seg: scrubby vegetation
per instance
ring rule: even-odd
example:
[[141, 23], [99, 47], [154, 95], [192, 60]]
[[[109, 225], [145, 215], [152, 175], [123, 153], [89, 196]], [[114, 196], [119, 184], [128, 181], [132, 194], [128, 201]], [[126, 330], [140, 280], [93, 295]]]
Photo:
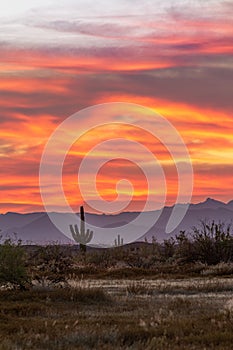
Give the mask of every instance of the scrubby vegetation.
[[191, 232], [187, 233], [183, 231], [174, 238], [167, 239], [163, 243], [159, 243], [153, 238], [152, 242], [136, 242], [125, 246], [117, 245], [110, 249], [97, 249], [89, 248], [84, 253], [75, 246], [62, 246], [55, 244], [47, 246], [22, 246], [20, 242], [14, 242], [8, 239], [0, 246], [0, 283], [9, 283], [14, 287], [22, 288], [34, 283], [45, 285], [65, 285], [70, 277], [77, 278], [81, 276], [95, 278], [125, 278], [169, 276], [177, 277], [215, 275], [231, 275], [233, 271], [233, 238], [230, 224], [200, 221], [200, 227], [194, 227]]
[[29, 275], [26, 268], [25, 251], [21, 245], [20, 241], [15, 242], [10, 239], [6, 239], [0, 246], [0, 284], [11, 284], [12, 287], [18, 287], [24, 290], [30, 279]]
[[195, 227], [188, 233], [182, 232], [176, 237], [165, 241], [161, 244], [155, 241], [136, 243], [124, 246], [118, 245], [110, 249], [95, 249], [79, 250], [77, 246], [60, 246], [55, 244], [44, 247], [24, 246], [18, 241], [6, 240], [0, 247], [0, 350], [7, 349], [143, 349], [230, 349], [233, 342], [232, 326], [233, 322], [233, 270], [233, 239], [230, 226], [219, 223], [202, 221], [199, 227]]

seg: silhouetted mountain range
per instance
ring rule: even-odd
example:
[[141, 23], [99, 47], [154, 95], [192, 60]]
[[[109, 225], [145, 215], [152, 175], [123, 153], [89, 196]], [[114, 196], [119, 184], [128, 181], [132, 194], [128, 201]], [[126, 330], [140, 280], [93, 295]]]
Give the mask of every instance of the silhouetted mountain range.
[[[46, 244], [54, 242], [62, 244], [74, 244], [73, 240], [68, 238], [55, 227], [51, 221], [47, 213], [43, 212], [39, 212], [24, 214], [9, 212], [5, 214], [0, 214], [0, 228], [2, 237], [13, 237], [15, 233], [18, 239], [21, 239], [24, 244]], [[138, 240], [144, 240], [145, 238], [150, 242], [153, 236], [160, 242], [168, 238], [177, 234], [182, 230], [190, 231], [193, 226], [198, 226], [201, 220], [208, 220], [223, 221], [229, 223], [233, 220], [233, 200], [226, 204], [220, 201], [209, 198], [203, 202], [196, 204], [190, 204], [189, 208], [184, 218], [177, 228], [169, 235], [165, 233], [165, 228], [173, 207], [165, 207], [161, 215], [153, 227], [147, 230], [145, 223], [140, 224], [142, 235]], [[111, 238], [112, 243], [118, 234], [117, 227], [129, 224], [129, 236], [135, 229], [134, 223], [130, 222], [140, 214], [137, 212], [124, 212], [116, 215], [101, 215], [86, 213], [86, 225], [93, 225], [100, 228], [108, 228], [114, 231], [114, 235]], [[63, 226], [69, 236], [69, 223], [74, 224], [73, 217], [66, 213], [50, 213], [51, 216], [56, 218]], [[146, 213], [144, 215], [156, 215], [157, 211]], [[104, 242], [104, 236], [101, 241]]]

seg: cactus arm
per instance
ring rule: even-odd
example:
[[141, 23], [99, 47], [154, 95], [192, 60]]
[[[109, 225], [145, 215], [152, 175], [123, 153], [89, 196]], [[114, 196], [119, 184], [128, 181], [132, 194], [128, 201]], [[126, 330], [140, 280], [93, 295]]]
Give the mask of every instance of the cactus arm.
[[72, 233], [72, 237], [73, 236], [75, 235], [75, 231], [74, 230], [73, 225], [69, 225], [71, 233]]
[[74, 228], [73, 225], [69, 225], [70, 229], [71, 232], [74, 240], [77, 241], [77, 236]]
[[74, 225], [75, 234], [78, 235], [80, 234], [79, 231], [77, 224]]
[[85, 239], [86, 241], [86, 243], [88, 243], [92, 240], [93, 236], [93, 231], [90, 231], [88, 228]]

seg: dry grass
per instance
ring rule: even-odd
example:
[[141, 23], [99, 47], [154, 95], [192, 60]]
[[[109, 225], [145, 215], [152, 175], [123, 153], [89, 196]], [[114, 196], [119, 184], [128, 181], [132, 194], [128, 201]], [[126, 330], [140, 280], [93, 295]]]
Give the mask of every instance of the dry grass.
[[232, 292], [225, 286], [225, 282], [232, 287], [232, 280], [218, 279], [188, 279], [186, 280], [144, 280], [140, 281], [116, 280], [112, 281], [106, 280], [84, 280], [70, 281], [72, 287], [68, 288], [35, 289], [30, 291], [0, 291], [0, 350], [47, 349], [51, 350], [58, 349], [101, 349], [105, 350], [114, 349], [131, 350], [135, 349], [152, 350], [159, 349], [218, 349], [223, 350], [232, 348], [233, 340], [233, 311]]
[[128, 295], [152, 295], [154, 291], [154, 290], [150, 284], [151, 283], [149, 283], [145, 281], [135, 281], [129, 283], [126, 288], [126, 291]]
[[161, 295], [165, 294], [172, 295], [198, 295], [210, 293], [233, 293], [233, 278], [221, 278], [197, 277], [199, 278], [173, 279], [169, 278], [169, 279], [122, 279], [73, 279], [68, 281], [68, 285], [74, 288], [86, 287], [93, 288], [100, 288], [113, 295], [119, 295], [123, 296], [128, 295]]
[[205, 276], [217, 276], [232, 275], [233, 273], [233, 263], [228, 263], [222, 262], [216, 265], [206, 267], [202, 272], [202, 275]]

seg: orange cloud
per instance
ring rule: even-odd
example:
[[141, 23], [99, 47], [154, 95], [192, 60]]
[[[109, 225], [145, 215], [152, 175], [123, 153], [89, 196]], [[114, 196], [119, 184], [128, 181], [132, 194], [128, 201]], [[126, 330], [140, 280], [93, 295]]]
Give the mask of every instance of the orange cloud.
[[[135, 102], [155, 109], [166, 117], [177, 127], [189, 149], [194, 165], [195, 176], [194, 199], [202, 198], [209, 193], [220, 199], [230, 199], [229, 189], [232, 185], [232, 172], [224, 173], [223, 166], [230, 166], [232, 162], [232, 145], [231, 138], [233, 126], [229, 115], [211, 110], [203, 110], [186, 105], [172, 103], [168, 101], [154, 100], [137, 96], [133, 97], [121, 96], [113, 96], [109, 99], [106, 95], [104, 101], [117, 100]], [[1, 185], [6, 189], [2, 202], [9, 203], [4, 206], [2, 204], [2, 210], [9, 210], [11, 201], [14, 207], [27, 208], [29, 202], [32, 208], [42, 208], [38, 183], [38, 170], [40, 157], [44, 144], [58, 122], [48, 115], [39, 116], [35, 119], [23, 114], [15, 113], [10, 116], [15, 120], [5, 121], [4, 126], [1, 130], [1, 139], [5, 142], [1, 145], [2, 155], [2, 163], [4, 180]], [[64, 184], [65, 192], [70, 203], [75, 209], [83, 200], [78, 188], [77, 177], [77, 167], [81, 160], [88, 150], [96, 144], [119, 135], [119, 130], [113, 128], [108, 130], [103, 127], [99, 127], [84, 135], [71, 149], [64, 166]], [[128, 167], [124, 161], [119, 160], [108, 165], [98, 176], [97, 185], [100, 195], [107, 200], [114, 200], [116, 195], [115, 186], [118, 180], [122, 178], [129, 178], [135, 188], [134, 201], [128, 209], [141, 208], [147, 197], [147, 190], [145, 179], [137, 171], [134, 166]], [[136, 140], [150, 149], [159, 159], [164, 168], [167, 179], [168, 193], [167, 204], [172, 204], [176, 198], [177, 188], [177, 176], [175, 167], [169, 154], [163, 146], [149, 134], [126, 126], [120, 132], [121, 137]], [[224, 177], [224, 185], [219, 191], [219, 182]], [[200, 170], [207, 163], [209, 168], [204, 173]], [[132, 159], [132, 152], [129, 148], [129, 155]], [[217, 172], [218, 168], [222, 168], [222, 172]], [[56, 202], [56, 193], [52, 197]], [[227, 129], [222, 126], [228, 124]], [[26, 180], [26, 184], [20, 187]], [[211, 114], [211, 123], [209, 118]]]
[[[0, 71], [0, 112], [1, 202], [0, 207], [2, 211], [13, 210], [22, 211], [43, 210], [40, 194], [38, 179], [40, 157], [46, 142], [56, 126], [68, 116], [80, 109], [94, 104], [119, 101], [134, 103], [146, 106], [162, 114], [177, 128], [189, 150], [194, 166], [194, 185], [193, 200], [198, 201], [210, 196], [226, 201], [232, 199], [233, 120], [231, 55], [233, 51], [232, 38], [232, 23], [226, 19], [222, 20], [192, 19], [180, 16], [176, 21], [145, 22], [137, 23], [132, 29], [132, 33], [138, 27], [146, 29], [144, 34], [137, 35], [113, 33], [116, 44], [88, 46], [78, 50], [65, 47], [49, 49], [45, 47], [21, 48], [19, 44], [0, 49], [1, 60]], [[120, 129], [99, 127], [86, 134], [70, 150], [65, 161], [63, 183], [68, 202], [76, 209], [83, 201], [77, 182], [77, 170], [83, 157], [95, 144], [118, 136], [139, 142], [147, 147], [160, 161], [166, 176], [168, 193], [167, 204], [174, 204], [178, 187], [176, 167], [167, 149], [150, 134], [128, 126]], [[123, 178], [129, 179], [134, 186], [134, 200], [126, 210], [140, 210], [147, 197], [147, 188], [145, 176], [138, 167], [121, 158], [108, 163], [102, 168], [97, 177], [97, 189], [103, 198], [109, 201], [116, 199], [116, 183]], [[125, 149], [125, 156], [134, 161], [142, 154], [133, 153], [133, 147]], [[51, 202], [62, 210], [54, 188], [50, 188]], [[93, 24], [91, 36], [108, 39], [101, 26], [95, 35]], [[93, 162], [106, 154], [96, 152]], [[86, 125], [84, 119], [80, 123], [80, 128]], [[98, 121], [98, 116], [93, 116], [93, 121]], [[172, 32], [172, 23], [177, 25]], [[117, 156], [117, 152], [113, 151], [113, 156]]]

